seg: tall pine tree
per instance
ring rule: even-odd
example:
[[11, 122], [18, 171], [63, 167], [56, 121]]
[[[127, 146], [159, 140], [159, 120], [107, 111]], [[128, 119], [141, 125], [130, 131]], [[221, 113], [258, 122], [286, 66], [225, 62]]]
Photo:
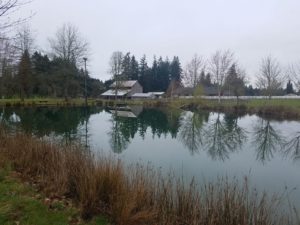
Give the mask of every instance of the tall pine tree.
[[30, 56], [28, 50], [25, 50], [21, 58], [21, 60], [19, 64], [19, 70], [18, 72], [19, 78], [20, 96], [23, 101], [24, 97], [28, 98], [30, 96], [31, 92], [32, 85], [31, 78], [32, 74], [31, 67], [31, 63]]
[[130, 66], [130, 74], [131, 72], [130, 79], [133, 80], [138, 80], [139, 78], [139, 65], [135, 58], [135, 56], [133, 56], [131, 57]]
[[181, 83], [182, 75], [182, 69], [179, 59], [179, 57], [175, 56], [174, 57], [170, 65], [170, 74], [171, 78], [170, 79], [177, 82]]

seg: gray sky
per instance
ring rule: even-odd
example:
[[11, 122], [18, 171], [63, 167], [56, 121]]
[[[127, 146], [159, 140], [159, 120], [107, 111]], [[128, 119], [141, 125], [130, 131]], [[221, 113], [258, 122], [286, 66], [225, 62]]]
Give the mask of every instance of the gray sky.
[[202, 55], [207, 58], [218, 49], [231, 49], [240, 63], [246, 70], [251, 81], [259, 69], [261, 58], [271, 54], [277, 58], [283, 65], [300, 59], [300, 0], [187, 0], [183, 1], [175, 0], [84, 0], [35, 0], [19, 13], [30, 10], [34, 11], [36, 14], [31, 21], [31, 26], [36, 32], [38, 46], [45, 50], [49, 49], [48, 38], [54, 35], [58, 27], [67, 22], [77, 25], [84, 37], [90, 42], [92, 55], [88, 65], [93, 77], [104, 80], [110, 77], [107, 72], [109, 59], [113, 51], [130, 52], [139, 58], [145, 53], [150, 63], [154, 55], [172, 58], [175, 55], [179, 56], [183, 66], [190, 60], [195, 53]]

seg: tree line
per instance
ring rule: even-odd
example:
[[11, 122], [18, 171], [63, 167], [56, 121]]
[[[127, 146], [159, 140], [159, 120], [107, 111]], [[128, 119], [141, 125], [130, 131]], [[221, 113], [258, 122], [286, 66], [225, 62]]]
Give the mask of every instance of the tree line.
[[85, 75], [87, 78], [87, 92], [88, 96], [95, 97], [99, 96], [103, 89], [103, 83], [96, 79], [90, 77], [88, 72], [83, 69], [83, 58], [88, 56], [88, 42], [83, 39], [77, 27], [71, 24], [64, 24], [49, 41], [51, 48], [49, 55], [36, 50], [33, 34], [28, 26], [22, 26], [12, 38], [4, 38], [0, 39], [0, 70], [1, 74], [0, 81], [0, 96], [9, 98], [14, 97], [21, 97], [22, 99], [36, 96], [45, 97], [64, 97], [64, 98], [85, 96]]
[[215, 90], [214, 94], [219, 96], [226, 95], [238, 96], [245, 95], [251, 96], [264, 95], [271, 97], [273, 95], [295, 94], [300, 87], [300, 64], [294, 64], [287, 69], [283, 69], [276, 58], [269, 56], [262, 59], [258, 72], [256, 76], [255, 87], [249, 84], [246, 72], [235, 58], [234, 53], [229, 50], [222, 51], [218, 50], [207, 59], [196, 54], [193, 57], [183, 68], [178, 56], [174, 56], [171, 62], [167, 56], [164, 60], [161, 56], [158, 59], [154, 56], [152, 63], [149, 67], [145, 54], [138, 62], [135, 56], [128, 53], [124, 54], [119, 51], [113, 53], [110, 60], [109, 66], [112, 77], [105, 82], [106, 89], [109, 89], [110, 84], [115, 81], [120, 83], [125, 80], [138, 80], [140, 84], [144, 87], [144, 92], [157, 91], [163, 91], [170, 95], [171, 90], [184, 87], [189, 87], [196, 90], [200, 88], [201, 94], [205, 94], [202, 89], [211, 88]]
[[[168, 92], [169, 97], [176, 88], [190, 87], [197, 90], [201, 94], [205, 94], [202, 89], [210, 88], [215, 90], [215, 95], [221, 96], [225, 94], [238, 96], [245, 95], [265, 95], [270, 97], [274, 95], [292, 94], [300, 90], [300, 64], [295, 63], [288, 66], [287, 69], [282, 67], [276, 58], [270, 56], [263, 58], [256, 77], [255, 88], [247, 82], [246, 73], [230, 50], [223, 51], [219, 50], [214, 53], [208, 58], [196, 55], [183, 67], [178, 56], [174, 56], [170, 61], [168, 57], [154, 57], [150, 66], [145, 55], [139, 60], [130, 53], [114, 52], [110, 58], [109, 73], [113, 76], [105, 82], [90, 77], [89, 72], [84, 70], [83, 59], [89, 56], [89, 43], [83, 38], [77, 27], [71, 24], [64, 24], [49, 41], [51, 49], [47, 55], [43, 51], [37, 51], [33, 33], [29, 27], [23, 24], [25, 19], [11, 20], [10, 14], [28, 2], [24, 0], [5, 0], [0, 2], [0, 97], [18, 97], [25, 98], [37, 96], [46, 97], [80, 97], [85, 95], [85, 77], [87, 77], [87, 95], [91, 97], [97, 97], [115, 81], [118, 85], [124, 80], [138, 80], [143, 87], [145, 92], [156, 91]], [[13, 35], [8, 35], [7, 29], [21, 25]]]
[[171, 82], [175, 82], [181, 84], [182, 73], [182, 69], [180, 61], [178, 56], [174, 56], [171, 62], [168, 57], [164, 59], [160, 56], [158, 59], [154, 56], [152, 64], [148, 65], [147, 59], [145, 54], [138, 62], [135, 56], [130, 53], [123, 54], [122, 52], [117, 51], [112, 54], [109, 65], [109, 72], [113, 77], [105, 82], [106, 87], [109, 88], [110, 84], [115, 81], [120, 83], [125, 80], [138, 80], [141, 85], [143, 86], [144, 92], [157, 91], [163, 91], [163, 92], [167, 90]]

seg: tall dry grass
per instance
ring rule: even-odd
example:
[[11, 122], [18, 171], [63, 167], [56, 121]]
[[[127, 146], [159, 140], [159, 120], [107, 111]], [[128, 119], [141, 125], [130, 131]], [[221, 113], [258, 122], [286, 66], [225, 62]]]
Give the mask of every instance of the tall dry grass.
[[28, 135], [19, 133], [10, 135], [0, 128], [0, 157], [11, 164], [15, 170], [21, 173], [24, 178], [29, 179], [40, 187], [48, 196], [65, 196], [71, 199], [80, 206], [83, 218], [88, 219], [97, 214], [107, 214], [113, 224], [122, 225], [244, 225], [259, 225], [292, 224], [289, 216], [281, 214], [277, 207], [279, 203], [278, 198], [269, 198], [264, 194], [250, 190], [246, 180], [242, 185], [237, 181], [230, 181], [226, 179], [221, 179], [217, 182], [198, 186], [193, 180], [189, 185], [172, 175], [166, 176], [148, 166], [136, 165], [126, 166], [119, 160], [109, 156], [94, 156], [77, 146], [61, 146], [34, 138]]

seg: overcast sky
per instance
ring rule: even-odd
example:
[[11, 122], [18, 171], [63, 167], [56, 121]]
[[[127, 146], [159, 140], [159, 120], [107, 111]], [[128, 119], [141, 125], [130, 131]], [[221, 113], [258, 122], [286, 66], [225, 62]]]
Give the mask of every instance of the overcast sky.
[[36, 13], [30, 22], [31, 26], [36, 32], [39, 47], [45, 50], [49, 49], [48, 38], [54, 35], [58, 27], [65, 23], [71, 23], [76, 25], [91, 45], [91, 55], [89, 67], [93, 77], [103, 80], [110, 77], [107, 72], [109, 59], [113, 51], [130, 52], [140, 58], [144, 53], [148, 57], [148, 61], [152, 61], [153, 55], [171, 58], [175, 55], [179, 56], [183, 66], [190, 60], [195, 53], [208, 57], [218, 49], [229, 49], [233, 51], [240, 64], [246, 69], [248, 76], [253, 78], [259, 69], [261, 58], [271, 54], [279, 59], [283, 65], [300, 59], [300, 0], [183, 0], [105, 0], [35, 0], [19, 13], [24, 14], [30, 10]]

